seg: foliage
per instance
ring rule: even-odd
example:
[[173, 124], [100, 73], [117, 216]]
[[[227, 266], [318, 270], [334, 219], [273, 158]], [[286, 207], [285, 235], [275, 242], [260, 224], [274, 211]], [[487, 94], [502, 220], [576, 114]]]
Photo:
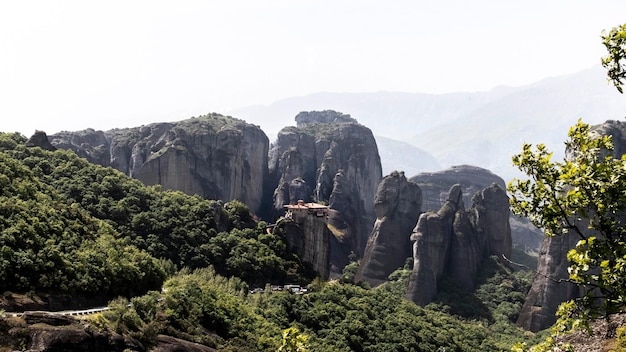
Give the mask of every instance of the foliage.
[[471, 351], [498, 350], [495, 341], [489, 337], [489, 330], [482, 324], [462, 322], [438, 311], [426, 310], [389, 291], [382, 289], [365, 289], [356, 285], [333, 283], [329, 283], [319, 291], [299, 296], [286, 293], [267, 295], [256, 303], [261, 313], [266, 319], [280, 326], [294, 326], [309, 335], [310, 349], [317, 351], [435, 351], [439, 348], [453, 351]]
[[[256, 221], [245, 204], [235, 200], [226, 204], [173, 191], [163, 191], [158, 187], [149, 187], [113, 169], [90, 164], [70, 151], [57, 150], [53, 152], [24, 146], [25, 138], [17, 134], [1, 134], [0, 196], [0, 228], [4, 242], [0, 242], [0, 261], [6, 270], [0, 270], [0, 280], [13, 283], [4, 289], [24, 290], [57, 288], [62, 292], [78, 289], [89, 292], [130, 295], [159, 287], [165, 277], [164, 264], [172, 274], [174, 267], [202, 268], [212, 265], [223, 275], [236, 275], [254, 285], [284, 281], [303, 282], [312, 277], [298, 258], [286, 250], [283, 236], [265, 233], [265, 223]], [[64, 266], [73, 275], [65, 276], [59, 266]], [[46, 245], [47, 240], [60, 241], [57, 245]], [[107, 240], [97, 239], [106, 235]]]
[[523, 152], [513, 158], [513, 163], [529, 176], [532, 180], [514, 180], [509, 185], [512, 209], [515, 213], [526, 216], [537, 226], [544, 229], [548, 236], [572, 235], [580, 238], [576, 247], [568, 252], [570, 280], [586, 289], [586, 295], [578, 301], [575, 313], [584, 318], [600, 315], [605, 316], [623, 309], [626, 304], [626, 230], [623, 226], [624, 212], [626, 208], [626, 156], [617, 159], [612, 157], [613, 146], [611, 136], [594, 136], [589, 126], [580, 121], [569, 130], [569, 138], [566, 144], [572, 155], [570, 159], [559, 162], [552, 161], [550, 152], [540, 143], [534, 151], [529, 144], [523, 146]]
[[133, 298], [130, 303], [122, 298], [109, 303], [111, 309], [104, 314], [110, 328], [118, 332], [130, 334], [149, 346], [155, 344], [157, 334], [166, 334], [226, 351], [275, 351], [280, 345], [280, 329], [276, 326], [268, 323], [257, 314], [245, 298], [248, 286], [240, 280], [234, 278], [228, 279], [216, 274], [212, 268], [193, 270], [184, 270], [166, 281], [162, 292], [152, 291], [145, 295]]
[[[45, 290], [53, 292], [94, 293], [111, 295], [128, 294], [158, 287], [164, 278], [164, 273], [155, 259], [117, 236], [115, 230], [105, 223], [93, 217], [76, 204], [66, 202], [63, 196], [38, 176], [37, 172], [6, 152], [0, 152], [0, 289], [17, 291]], [[0, 146], [20, 148], [13, 135], [4, 135], [0, 140]]]
[[602, 36], [603, 43], [607, 49], [608, 55], [602, 58], [602, 64], [607, 70], [609, 79], [620, 93], [623, 93], [623, 81], [626, 77], [626, 24], [621, 24], [623, 25], [612, 28], [609, 32], [603, 31]]
[[[25, 138], [18, 134], [0, 134], [0, 285], [3, 290], [55, 290], [61, 292], [132, 296], [111, 301], [109, 310], [92, 318], [92, 325], [132, 336], [148, 347], [154, 345], [158, 334], [166, 334], [227, 351], [275, 351], [282, 346], [282, 331], [301, 331], [285, 337], [301, 341], [307, 335], [308, 350], [335, 351], [432, 351], [436, 350], [475, 351], [506, 349], [509, 336], [521, 336], [509, 323], [517, 306], [513, 303], [502, 307], [502, 326], [483, 321], [462, 321], [438, 310], [421, 308], [403, 298], [410, 271], [409, 265], [390, 275], [390, 282], [372, 291], [355, 285], [313, 281], [308, 294], [278, 293], [248, 294], [251, 285], [286, 282], [307, 283], [311, 276], [298, 257], [289, 252], [282, 232], [266, 233], [264, 222], [257, 222], [243, 203], [235, 201], [225, 204], [154, 187], [147, 187], [115, 170], [90, 164], [68, 151], [50, 151], [25, 147]], [[511, 299], [509, 290], [520, 288], [514, 283], [491, 295], [505, 303]], [[509, 272], [495, 280], [507, 281]], [[167, 273], [171, 277], [161, 286]]]
[[469, 319], [473, 321], [478, 321], [488, 326], [490, 333], [499, 349], [509, 349], [512, 344], [521, 338], [528, 340], [539, 339], [535, 336], [528, 336], [515, 325], [519, 312], [525, 300], [525, 294], [531, 286], [534, 272], [527, 270], [519, 270], [515, 271], [508, 267], [495, 257], [490, 257], [482, 263], [475, 282], [476, 286], [475, 290], [470, 292], [460, 287], [454, 282], [448, 278], [444, 277], [439, 284], [439, 291], [433, 303], [429, 304], [427, 308], [447, 313], [462, 319]]
[[557, 338], [562, 335], [571, 333], [575, 329], [582, 329], [589, 330], [588, 320], [574, 319], [570, 313], [576, 308], [573, 301], [567, 301], [559, 305], [556, 313], [557, 321], [550, 329], [550, 335], [538, 344], [528, 347], [528, 343], [518, 342], [511, 348], [512, 352], [547, 352], [556, 350], [559, 351], [573, 351], [571, 344], [558, 342]]
[[282, 331], [282, 345], [279, 347], [278, 352], [304, 352], [308, 351], [308, 335], [301, 333], [296, 327], [291, 327]]
[[616, 329], [616, 339], [614, 348], [610, 351], [618, 352], [622, 352], [626, 351], [626, 326], [622, 326]]

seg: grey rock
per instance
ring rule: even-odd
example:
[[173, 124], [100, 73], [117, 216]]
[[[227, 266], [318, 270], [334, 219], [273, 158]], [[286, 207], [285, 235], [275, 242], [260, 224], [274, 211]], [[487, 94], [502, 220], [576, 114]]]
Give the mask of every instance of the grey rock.
[[254, 213], [260, 210], [263, 197], [263, 187], [267, 172], [268, 139], [258, 126], [248, 124], [243, 121], [216, 114], [211, 114], [174, 123], [157, 123], [135, 128], [123, 129], [115, 129], [104, 132], [91, 129], [74, 132], [62, 132], [49, 137], [51, 144], [62, 149], [70, 149], [91, 162], [105, 166], [111, 166], [149, 185], [160, 184], [165, 189], [179, 190], [188, 194], [197, 194], [206, 198], [227, 201], [237, 199], [247, 204]]
[[324, 123], [357, 123], [357, 120], [351, 117], [347, 114], [340, 113], [332, 110], [326, 110], [322, 111], [300, 112], [295, 118], [296, 123], [298, 128]]
[[26, 146], [31, 147], [41, 147], [41, 148], [46, 150], [53, 151], [57, 149], [51, 144], [50, 143], [47, 136], [45, 132], [37, 130], [29, 139], [26, 143]]
[[276, 226], [281, 229], [284, 234], [290, 250], [298, 255], [300, 259], [311, 264], [313, 268], [323, 280], [329, 279], [330, 267], [330, 239], [332, 235], [327, 226], [328, 211], [328, 207], [313, 203], [307, 203], [301, 202], [302, 205], [292, 205], [288, 211], [287, 218], [282, 218], [278, 221]]
[[404, 266], [406, 259], [412, 256], [410, 239], [411, 233], [421, 211], [421, 191], [418, 185], [407, 180], [403, 172], [394, 171], [380, 182], [374, 201], [377, 218], [367, 244], [364, 255], [360, 262], [360, 265], [354, 280], [367, 282], [373, 287], [383, 283], [393, 271]]
[[40, 323], [49, 325], [54, 326], [61, 326], [70, 325], [76, 323], [76, 319], [70, 316], [57, 315], [44, 312], [38, 312], [25, 312], [22, 317], [26, 322], [28, 324], [36, 324]]
[[[423, 203], [422, 208], [423, 211], [437, 211], [443, 204], [447, 198], [449, 189], [455, 184], [459, 184], [463, 192], [463, 200], [465, 204], [471, 204], [471, 198], [475, 193], [480, 191], [494, 183], [498, 184], [502, 189], [506, 189], [506, 185], [503, 179], [499, 176], [486, 169], [480, 167], [468, 165], [461, 165], [435, 172], [426, 172], [420, 173], [410, 178], [409, 180], [418, 184], [422, 192]], [[537, 253], [543, 239], [543, 232], [530, 223], [527, 219], [520, 218], [512, 215], [510, 220], [511, 232], [513, 246], [525, 250], [529, 250]]]
[[88, 325], [84, 326], [79, 324], [75, 324], [64, 326], [53, 326], [42, 323], [34, 325], [29, 325], [27, 329], [30, 337], [28, 348], [29, 351], [74, 351], [87, 352], [110, 351], [146, 351], [140, 342], [128, 336], [121, 335], [114, 332], [94, 330]]
[[580, 290], [576, 285], [561, 280], [569, 278], [568, 270], [569, 264], [566, 257], [568, 251], [575, 246], [578, 240], [577, 236], [555, 236], [551, 237], [545, 237], [540, 250], [537, 272], [518, 317], [517, 325], [527, 330], [535, 332], [548, 328], [556, 322], [555, 314], [560, 303], [580, 296]]
[[[383, 175], [375, 139], [369, 129], [361, 125], [347, 115], [331, 111], [303, 112], [297, 116], [298, 127], [286, 127], [278, 133], [276, 142], [271, 145], [269, 156], [269, 177], [276, 186], [273, 201], [274, 214], [281, 215], [285, 204], [293, 204], [296, 199], [310, 200], [329, 205], [329, 221], [335, 238], [331, 240], [331, 266], [333, 275], [338, 275], [348, 259], [346, 253], [354, 252], [362, 255], [375, 218], [373, 200], [379, 180]], [[303, 180], [302, 184], [295, 187], [294, 180]], [[304, 193], [310, 189], [310, 193], [306, 198]], [[311, 188], [299, 187], [303, 184], [307, 185]]]
[[458, 184], [451, 187], [445, 203], [437, 212], [428, 212], [421, 214], [412, 235], [414, 264], [407, 291], [407, 298], [422, 306], [430, 303], [437, 293], [438, 283], [445, 274], [467, 291], [474, 290], [474, 279], [481, 263], [490, 255], [510, 255], [511, 247], [511, 234], [509, 224], [509, 207], [506, 192], [496, 183], [473, 195], [471, 209], [465, 210], [462, 187]]

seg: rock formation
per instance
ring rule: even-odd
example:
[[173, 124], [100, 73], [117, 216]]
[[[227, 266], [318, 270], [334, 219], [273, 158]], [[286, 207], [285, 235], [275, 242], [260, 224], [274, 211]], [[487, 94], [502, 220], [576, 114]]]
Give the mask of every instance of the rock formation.
[[465, 210], [461, 185], [457, 184], [450, 189], [446, 202], [436, 213], [431, 211], [421, 214], [412, 235], [414, 265], [407, 292], [407, 298], [420, 305], [425, 305], [431, 302], [437, 293], [438, 282], [445, 275], [449, 277], [465, 290], [474, 290], [474, 278], [482, 262], [490, 255], [503, 255], [510, 256], [511, 246], [511, 234], [509, 224], [509, 203], [507, 194], [499, 185], [495, 183], [472, 196], [472, 208]]
[[216, 114], [210, 114], [173, 123], [156, 123], [140, 127], [124, 129], [115, 129], [103, 132], [91, 129], [75, 132], [62, 132], [49, 137], [51, 144], [57, 148], [70, 149], [93, 163], [113, 167], [149, 185], [160, 184], [165, 189], [179, 190], [188, 194], [197, 194], [208, 199], [218, 199], [226, 201], [237, 199], [247, 204], [254, 213], [260, 210], [264, 194], [263, 187], [267, 172], [268, 139], [258, 126], [248, 124], [243, 121]]
[[[347, 255], [352, 251], [362, 256], [375, 216], [373, 201], [377, 186], [382, 176], [380, 160], [375, 140], [370, 130], [346, 115], [332, 111], [302, 112], [296, 116], [297, 126], [284, 128], [278, 134], [277, 139], [270, 149], [269, 166], [270, 179], [277, 187], [274, 193], [274, 211], [276, 215], [282, 214], [283, 206], [293, 202], [296, 197], [290, 193], [296, 189], [300, 198], [305, 201], [311, 200], [329, 205], [329, 223], [335, 237], [331, 239], [331, 264], [333, 273], [340, 273], [347, 260]], [[305, 197], [302, 193], [307, 187], [292, 187], [295, 179], [299, 185], [306, 184], [312, 192]]]
[[[556, 236], [552, 237], [545, 237], [541, 246], [537, 272], [520, 313], [517, 324], [526, 330], [535, 331], [543, 330], [556, 322], [555, 312], [561, 302], [580, 297], [582, 291], [575, 285], [560, 281], [569, 277], [568, 271], [569, 263], [566, 257], [567, 252], [575, 246], [579, 239], [577, 236]], [[614, 157], [620, 157], [626, 153], [626, 123], [618, 121], [610, 121], [592, 127], [592, 133], [599, 135], [611, 135], [614, 145]], [[573, 151], [569, 150], [565, 153], [567, 158]]]
[[141, 352], [145, 351], [162, 352], [186, 351], [191, 352], [215, 352], [214, 348], [165, 335], [156, 335], [155, 344], [148, 349], [141, 342], [130, 336], [109, 330], [100, 329], [94, 326], [71, 316], [66, 316], [45, 312], [25, 312], [21, 318], [14, 317], [11, 324], [16, 325], [5, 332], [5, 339], [25, 340], [26, 344], [23, 348], [29, 351], [88, 351], [92, 352], [107, 351], [134, 351]]
[[435, 172], [424, 172], [409, 178], [410, 181], [418, 184], [422, 192], [423, 203], [421, 208], [425, 211], [437, 211], [444, 204], [448, 197], [450, 188], [455, 184], [459, 184], [462, 190], [464, 204], [471, 204], [471, 198], [475, 193], [480, 191], [494, 183], [498, 184], [502, 189], [506, 189], [506, 184], [502, 178], [488, 170], [480, 167], [469, 165], [458, 165], [447, 169]]
[[288, 205], [286, 214], [276, 225], [284, 235], [291, 251], [294, 252], [304, 261], [312, 264], [312, 267], [318, 274], [324, 280], [328, 279], [330, 271], [330, 240], [331, 234], [327, 226], [328, 212], [328, 207], [314, 203], [306, 203], [301, 200], [296, 204]]
[[[497, 175], [486, 169], [469, 165], [458, 165], [445, 170], [434, 172], [426, 172], [413, 176], [409, 180], [418, 184], [422, 191], [423, 204], [422, 211], [437, 211], [447, 199], [449, 189], [455, 184], [459, 184], [463, 191], [463, 200], [465, 204], [471, 204], [471, 196], [494, 183], [498, 184], [502, 189], [506, 189], [506, 185], [503, 179]], [[512, 215], [510, 220], [511, 232], [513, 246], [525, 250], [538, 251], [544, 234], [526, 219], [520, 218]]]
[[575, 236], [555, 236], [545, 238], [541, 246], [537, 272], [518, 317], [517, 324], [524, 329], [536, 332], [548, 328], [556, 322], [555, 314], [560, 303], [580, 296], [580, 289], [572, 283], [560, 281], [569, 277], [568, 271], [569, 263], [566, 257], [568, 250], [574, 248], [579, 238]]
[[418, 185], [407, 180], [403, 172], [394, 171], [389, 175], [384, 177], [380, 183], [374, 200], [375, 210], [377, 218], [367, 244], [364, 255], [360, 262], [360, 265], [354, 280], [367, 282], [373, 287], [383, 283], [393, 271], [404, 266], [406, 259], [412, 256], [410, 237], [421, 210], [421, 191]]
[[45, 132], [37, 130], [29, 139], [26, 143], [26, 146], [31, 147], [36, 146], [40, 147], [45, 150], [53, 151], [57, 149], [57, 148], [52, 145], [49, 141], [47, 136]]
[[332, 110], [323, 110], [325, 111], [305, 112], [300, 112], [295, 118], [298, 127], [301, 128], [309, 126], [314, 126], [321, 123], [358, 123], [358, 121], [347, 114], [340, 113]]

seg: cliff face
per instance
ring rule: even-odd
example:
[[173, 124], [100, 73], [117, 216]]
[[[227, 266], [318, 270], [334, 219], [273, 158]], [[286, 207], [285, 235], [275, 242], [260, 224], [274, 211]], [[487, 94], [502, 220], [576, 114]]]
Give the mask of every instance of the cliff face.
[[[566, 257], [568, 251], [574, 248], [579, 239], [577, 236], [556, 236], [552, 237], [545, 237], [541, 246], [540, 256], [536, 275], [531, 288], [527, 295], [526, 300], [520, 312], [517, 324], [526, 330], [537, 331], [544, 329], [555, 323], [556, 319], [555, 314], [559, 304], [568, 300], [580, 297], [582, 291], [575, 285], [558, 281], [569, 278], [568, 270], [569, 263]], [[599, 135], [612, 135], [614, 146], [614, 157], [618, 158], [626, 153], [626, 123], [618, 121], [608, 121], [592, 127], [592, 133]], [[568, 157], [572, 151], [568, 151], [564, 154]], [[578, 227], [585, 228], [584, 224]]]
[[211, 114], [174, 123], [157, 123], [135, 128], [110, 130], [105, 132], [90, 129], [76, 132], [62, 132], [49, 137], [50, 143], [57, 148], [70, 149], [91, 162], [106, 166], [111, 166], [149, 185], [160, 184], [166, 189], [179, 190], [188, 194], [197, 194], [208, 199], [220, 199], [226, 201], [237, 199], [245, 203], [255, 212], [259, 211], [263, 197], [263, 186], [267, 173], [268, 139], [258, 126], [251, 125], [236, 119], [215, 114]]
[[389, 175], [384, 177], [378, 187], [374, 201], [377, 218], [367, 244], [365, 252], [354, 280], [367, 282], [373, 287], [383, 283], [393, 271], [404, 266], [406, 258], [411, 257], [412, 253], [410, 240], [410, 236], [421, 210], [421, 191], [418, 185], [408, 181], [402, 172], [393, 172]]
[[328, 279], [330, 271], [330, 240], [331, 234], [327, 226], [328, 208], [315, 203], [308, 203], [300, 202], [299, 204], [291, 205], [287, 211], [285, 218], [280, 220], [277, 225], [284, 234], [291, 251], [295, 252], [302, 260], [312, 264], [313, 268], [319, 275], [324, 280]]
[[[463, 191], [463, 202], [466, 204], [471, 204], [471, 196], [494, 183], [499, 185], [502, 189], [506, 189], [506, 185], [503, 179], [489, 170], [474, 166], [466, 165], [458, 165], [442, 171], [421, 173], [410, 178], [410, 181], [417, 183], [422, 191], [423, 204], [422, 211], [436, 211], [443, 205], [447, 198], [449, 190], [454, 184], [459, 184]], [[512, 216], [510, 220], [512, 242], [514, 247], [518, 247], [524, 250], [539, 251], [540, 246], [543, 239], [543, 233], [533, 225], [526, 219]]]
[[511, 234], [509, 224], [509, 202], [505, 191], [496, 183], [473, 195], [471, 209], [465, 210], [461, 185], [456, 184], [450, 190], [446, 201], [438, 212], [428, 212], [421, 214], [412, 235], [414, 265], [407, 292], [407, 298], [420, 305], [425, 305], [431, 302], [437, 292], [437, 284], [445, 274], [469, 292], [474, 289], [474, 278], [482, 261], [491, 255], [503, 255], [510, 256], [511, 246]]
[[578, 236], [556, 236], [545, 238], [541, 247], [537, 270], [532, 286], [527, 295], [516, 324], [527, 330], [535, 332], [548, 328], [556, 322], [555, 314], [559, 304], [565, 301], [579, 297], [580, 291], [576, 285], [566, 282], [560, 282], [561, 278], [566, 280], [569, 276], [568, 271], [569, 263], [566, 257], [568, 251], [574, 247], [578, 241]]
[[347, 261], [347, 254], [353, 251], [361, 256], [364, 251], [368, 236], [375, 219], [373, 199], [382, 174], [380, 160], [375, 140], [370, 130], [346, 115], [332, 111], [303, 112], [296, 116], [297, 127], [287, 127], [280, 131], [276, 141], [271, 147], [269, 161], [270, 179], [277, 185], [274, 194], [274, 211], [276, 215], [282, 214], [283, 205], [293, 203], [296, 198], [293, 190], [297, 190], [297, 196], [303, 200], [321, 202], [329, 205], [329, 222], [335, 236], [331, 241], [332, 272], [339, 273]]

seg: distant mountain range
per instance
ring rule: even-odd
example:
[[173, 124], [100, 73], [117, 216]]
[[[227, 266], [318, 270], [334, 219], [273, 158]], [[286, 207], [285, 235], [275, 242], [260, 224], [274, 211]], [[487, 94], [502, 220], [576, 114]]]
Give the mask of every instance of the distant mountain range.
[[[530, 85], [519, 87], [498, 87], [486, 92], [435, 94], [400, 93], [390, 92], [360, 93], [323, 93], [284, 99], [267, 106], [252, 106], [227, 112], [231, 115], [259, 125], [269, 135], [276, 134], [281, 127], [294, 124], [294, 117], [301, 111], [332, 109], [349, 114], [362, 124], [370, 128], [376, 136], [385, 173], [395, 169], [405, 171], [409, 176], [424, 171], [464, 164], [476, 165], [490, 170], [507, 180], [520, 176], [511, 164], [511, 156], [521, 151], [523, 142], [543, 143], [555, 153], [555, 158], [562, 157], [568, 128], [580, 118], [586, 123], [596, 124], [609, 120], [619, 120], [626, 116], [626, 98], [607, 83], [605, 71], [599, 66], [573, 74], [546, 79]], [[406, 142], [400, 145], [394, 141]]]

